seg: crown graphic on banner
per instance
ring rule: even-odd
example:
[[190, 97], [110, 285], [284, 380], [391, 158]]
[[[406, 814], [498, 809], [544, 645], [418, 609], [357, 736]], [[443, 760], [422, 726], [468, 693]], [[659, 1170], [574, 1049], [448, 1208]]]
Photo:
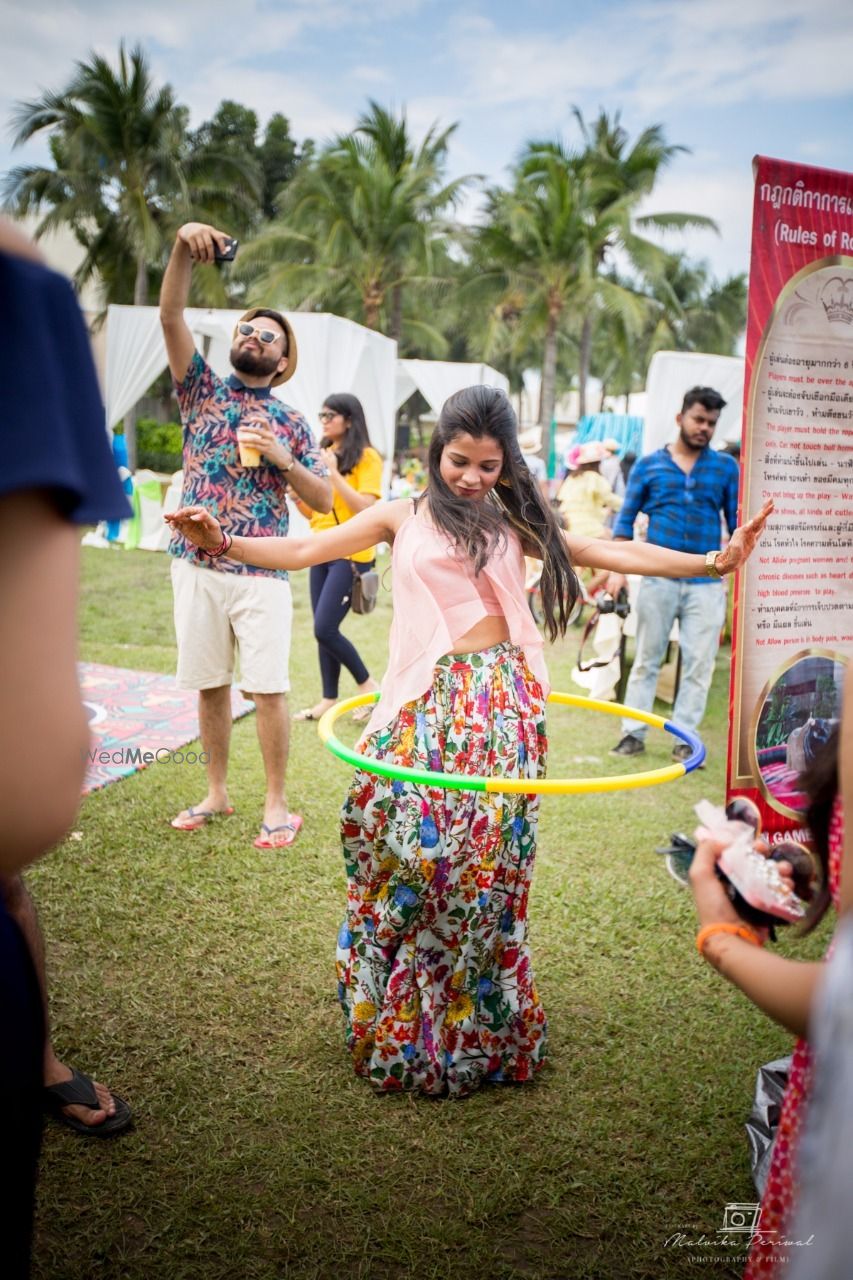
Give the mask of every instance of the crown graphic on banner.
[[830, 278], [821, 292], [821, 302], [824, 308], [828, 320], [853, 325], [853, 277], [844, 278], [839, 276]]

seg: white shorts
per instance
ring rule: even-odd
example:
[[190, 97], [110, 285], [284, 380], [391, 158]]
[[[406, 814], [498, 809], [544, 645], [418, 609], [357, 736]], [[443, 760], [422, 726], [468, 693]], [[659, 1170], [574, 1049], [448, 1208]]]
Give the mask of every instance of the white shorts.
[[173, 556], [171, 568], [174, 604], [174, 618], [178, 649], [177, 682], [180, 688], [200, 690], [230, 685], [234, 674], [236, 650], [239, 666], [239, 686], [245, 694], [289, 692], [289, 658], [292, 624], [292, 599], [289, 581], [267, 576], [231, 573], [200, 567]]

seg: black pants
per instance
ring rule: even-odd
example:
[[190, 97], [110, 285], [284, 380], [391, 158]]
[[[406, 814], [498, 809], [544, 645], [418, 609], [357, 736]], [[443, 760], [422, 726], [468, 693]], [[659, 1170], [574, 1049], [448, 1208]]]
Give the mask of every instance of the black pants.
[[310, 590], [314, 621], [314, 634], [318, 644], [323, 698], [338, 700], [340, 669], [344, 666], [351, 674], [356, 684], [362, 684], [369, 679], [369, 673], [355, 647], [340, 631], [340, 625], [351, 607], [352, 565], [361, 573], [372, 567], [375, 562], [359, 563], [341, 559], [310, 567]]
[[42, 1126], [41, 1107], [45, 1026], [40, 991], [27, 945], [17, 925], [6, 912], [0, 885], [0, 1034], [3, 1046], [0, 1056], [0, 1094], [7, 1104], [0, 1150], [0, 1176], [4, 1188], [0, 1210], [0, 1244], [3, 1276], [11, 1280], [24, 1280], [28, 1275], [36, 1173]]

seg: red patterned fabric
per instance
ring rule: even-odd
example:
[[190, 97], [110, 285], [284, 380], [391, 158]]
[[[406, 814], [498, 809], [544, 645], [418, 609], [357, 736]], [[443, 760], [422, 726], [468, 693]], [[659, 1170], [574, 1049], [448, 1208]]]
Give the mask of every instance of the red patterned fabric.
[[[234, 375], [227, 379], [219, 378], [196, 351], [183, 382], [174, 383], [183, 425], [183, 478], [181, 505], [203, 505], [232, 536], [286, 536], [288, 532], [287, 476], [264, 458], [258, 467], [247, 468], [241, 465], [236, 432], [241, 427], [268, 426], [301, 465], [320, 477], [329, 474], [310, 429], [302, 415], [273, 396], [269, 387], [249, 388]], [[287, 571], [266, 569], [223, 558], [212, 560], [173, 529], [168, 553], [213, 572], [287, 578]]]
[[[801, 1128], [811, 1087], [813, 1062], [811, 1049], [803, 1038], [795, 1046], [767, 1183], [762, 1201], [759, 1231], [754, 1238], [743, 1280], [774, 1280], [781, 1275], [790, 1251], [776, 1241], [785, 1239], [792, 1225], [797, 1190], [796, 1163]], [[840, 805], [837, 801], [831, 824], [829, 840], [829, 881], [833, 902], [837, 908], [843, 835], [843, 819]]]
[[[538, 795], [495, 794], [406, 783], [357, 770], [342, 810], [342, 840], [348, 879], [348, 910], [337, 940], [338, 997], [344, 1010], [347, 1043], [356, 1071], [379, 1089], [463, 1096], [486, 1081], [529, 1081], [546, 1059], [546, 1017], [534, 981], [528, 939], [528, 900], [534, 865]], [[432, 686], [419, 700], [403, 707], [390, 728], [371, 735], [365, 754], [401, 765], [448, 773], [536, 779], [544, 774], [547, 747], [542, 690], [517, 647], [504, 643], [470, 655], [444, 655], [436, 665]]]

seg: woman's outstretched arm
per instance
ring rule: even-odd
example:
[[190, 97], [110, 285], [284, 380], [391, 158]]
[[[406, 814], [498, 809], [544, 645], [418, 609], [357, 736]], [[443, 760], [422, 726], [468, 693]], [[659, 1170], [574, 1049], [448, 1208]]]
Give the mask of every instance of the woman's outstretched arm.
[[[576, 535], [564, 534], [574, 563], [582, 567], [589, 566], [618, 573], [677, 578], [703, 576], [706, 572], [705, 555], [680, 552], [647, 542], [585, 539]], [[716, 568], [719, 574], [724, 575], [732, 573], [743, 564], [752, 552], [773, 509], [773, 500], [768, 500], [756, 516], [736, 529], [727, 547], [716, 556]]]
[[[390, 542], [411, 508], [409, 502], [402, 500], [379, 502], [335, 528], [299, 537], [235, 537], [221, 554], [226, 558], [266, 569], [296, 570], [342, 558], [370, 548], [383, 541]], [[216, 553], [226, 539], [221, 525], [203, 506], [193, 506], [179, 509], [163, 518], [175, 529], [203, 551]]]

